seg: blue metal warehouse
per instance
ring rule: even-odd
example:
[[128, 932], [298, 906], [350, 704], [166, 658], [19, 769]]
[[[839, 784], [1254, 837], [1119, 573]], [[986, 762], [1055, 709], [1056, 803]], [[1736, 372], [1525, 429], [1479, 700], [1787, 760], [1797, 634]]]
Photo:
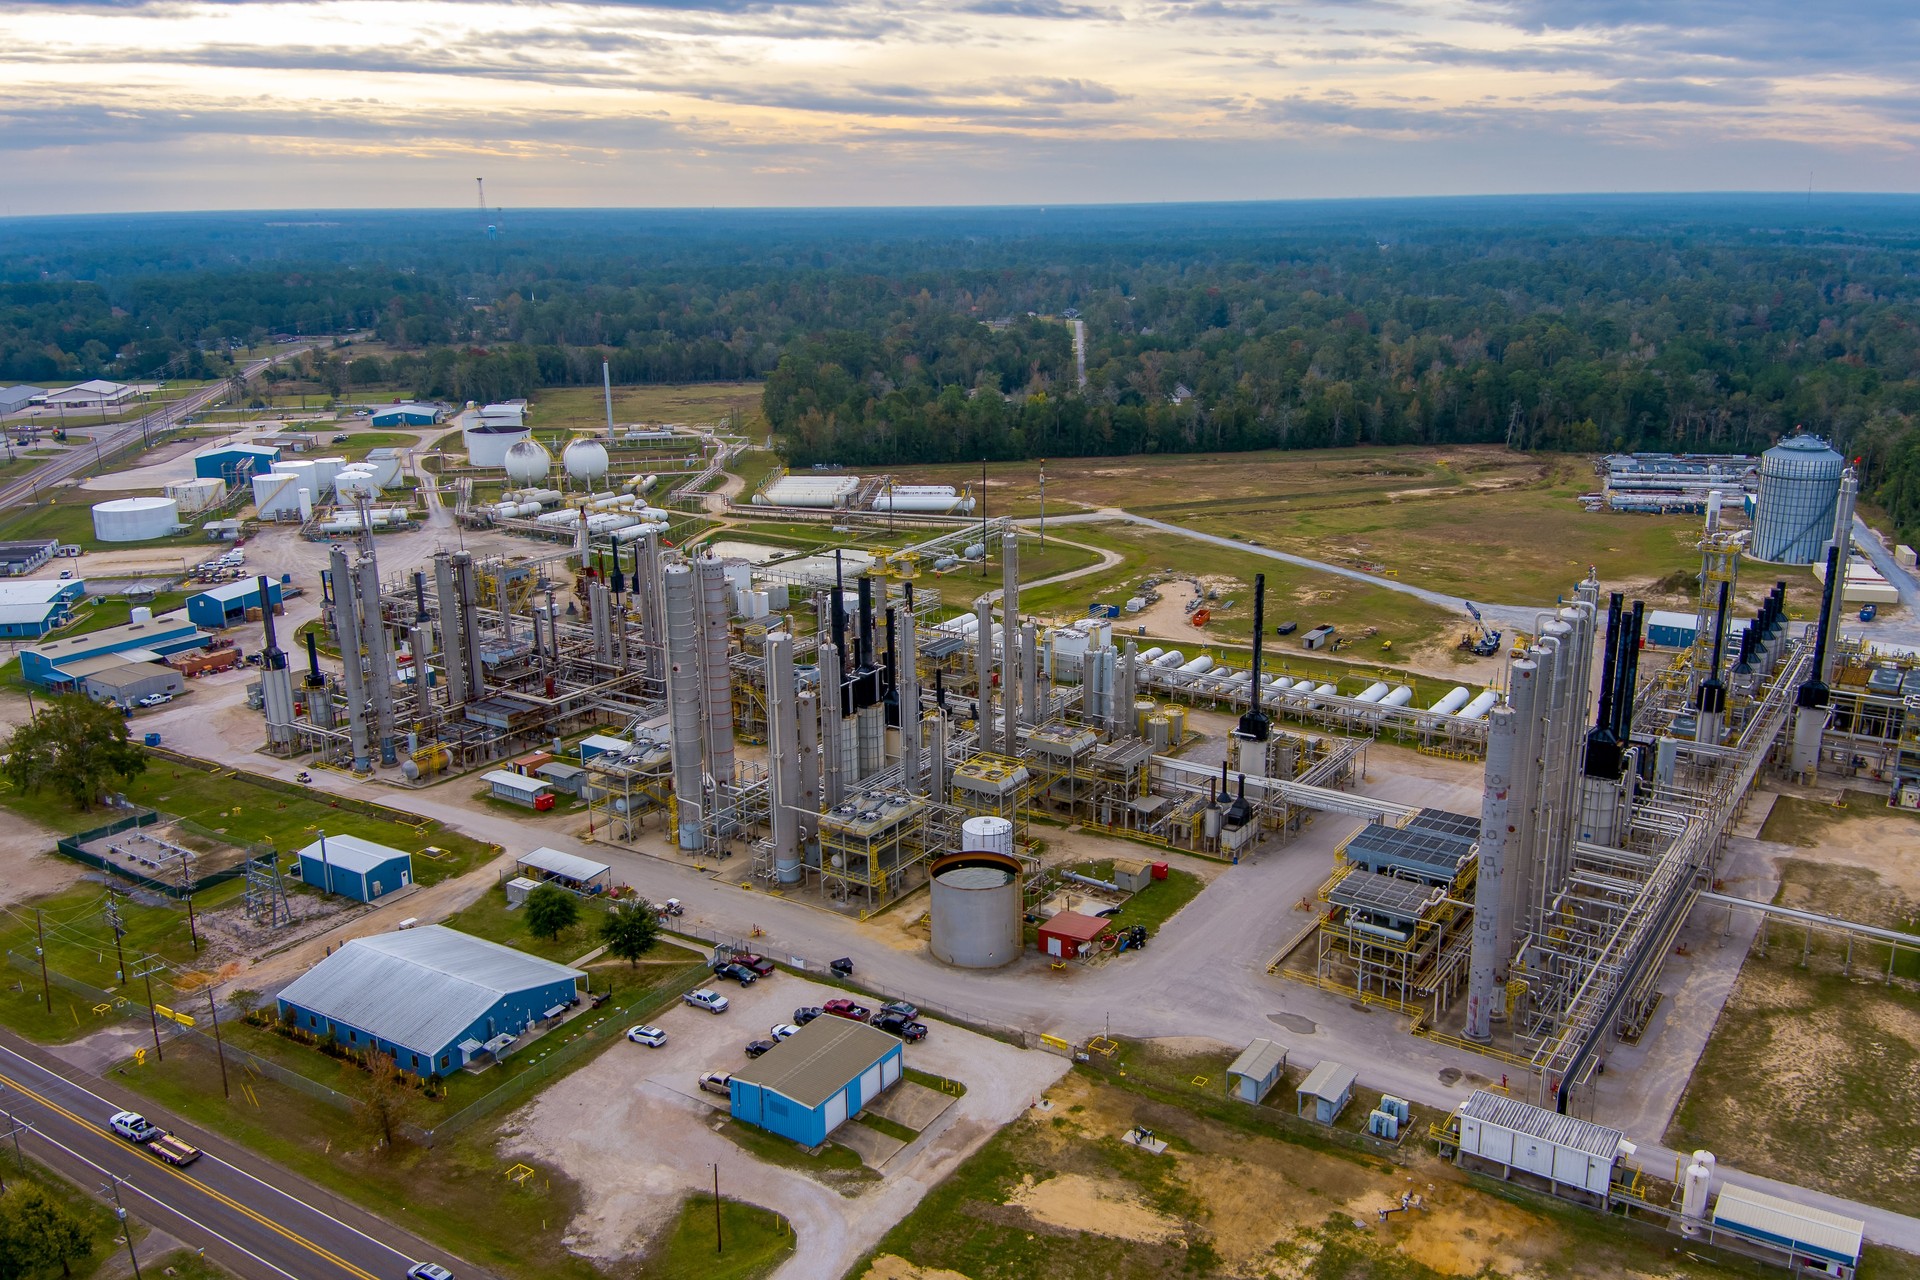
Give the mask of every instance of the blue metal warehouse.
[[[189, 597], [185, 606], [188, 617], [199, 626], [215, 630], [244, 622], [247, 609], [260, 607], [259, 583], [257, 577], [218, 585]], [[282, 604], [282, 585], [269, 579], [267, 595], [275, 607]]]
[[323, 832], [321, 838], [298, 852], [301, 878], [308, 886], [365, 902], [370, 902], [413, 882], [410, 853], [350, 835], [326, 836]]
[[423, 1076], [444, 1075], [484, 1056], [501, 1057], [524, 1032], [563, 1014], [579, 998], [576, 984], [587, 976], [583, 972], [441, 926], [432, 925], [350, 940], [284, 989], [277, 1000], [281, 1017], [300, 1029], [324, 1037], [330, 1032], [349, 1050], [375, 1048], [393, 1055], [399, 1067]]
[[165, 657], [191, 649], [205, 648], [210, 638], [179, 613], [45, 642], [20, 651], [22, 676], [41, 687], [55, 688], [73, 683], [75, 677], [62, 669], [68, 664], [105, 654], [139, 650], [149, 652], [155, 657]]
[[802, 1027], [799, 1032], [731, 1075], [731, 1115], [806, 1146], [816, 1146], [902, 1076], [903, 1042], [869, 1025], [834, 1016], [822, 1016]]
[[0, 638], [37, 638], [68, 621], [72, 604], [85, 595], [85, 581], [81, 579], [51, 580], [34, 580], [0, 583]]
[[[212, 449], [194, 457], [195, 478], [217, 478], [231, 484], [244, 469], [250, 474], [264, 475], [279, 461], [281, 452], [278, 448], [253, 445], [238, 444]], [[242, 464], [251, 464], [250, 469]]]
[[441, 408], [437, 405], [413, 403], [390, 406], [374, 411], [371, 416], [371, 425], [378, 427], [401, 426], [429, 426], [438, 423], [443, 416]]

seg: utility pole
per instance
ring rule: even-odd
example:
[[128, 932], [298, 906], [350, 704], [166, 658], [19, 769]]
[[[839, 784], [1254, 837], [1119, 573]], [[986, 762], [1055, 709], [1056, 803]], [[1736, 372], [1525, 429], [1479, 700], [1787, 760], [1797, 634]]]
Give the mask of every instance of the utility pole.
[[166, 966], [154, 956], [147, 956], [141, 962], [141, 970], [136, 976], [144, 978], [150, 1017], [150, 1024], [154, 1042], [156, 1062], [164, 1062], [163, 1053], [158, 1028], [157, 1008], [154, 1001], [152, 978], [153, 972], [165, 970]]
[[114, 1200], [116, 1208], [116, 1216], [121, 1224], [134, 1274], [135, 1280], [141, 1280], [141, 1274], [132, 1238], [131, 1226], [119, 1192], [119, 1186], [123, 1180], [117, 1175], [109, 1174], [109, 1182], [102, 1187], [103, 1192], [110, 1193]]
[[127, 973], [122, 942], [124, 929], [115, 897], [109, 889], [105, 912], [106, 918], [113, 932], [117, 958], [116, 987], [127, 982]]
[[721, 1205], [717, 1162], [711, 1166], [714, 1174], [714, 1199], [716, 1234], [716, 1255], [723, 1252]]
[[218, 1024], [217, 1009], [214, 993], [214, 984], [210, 981], [206, 988], [209, 1004], [210, 1019], [215, 1040], [223, 1087], [223, 1096], [230, 1100], [231, 1096], [225, 1062], [223, 1045]]
[[193, 904], [193, 891], [195, 884], [192, 868], [192, 855], [184, 849], [179, 852], [181, 885], [184, 892], [189, 920], [190, 936], [194, 952], [197, 956], [198, 948], [197, 927]]
[[1039, 473], [1039, 541], [1040, 549], [1043, 553], [1045, 549], [1045, 509], [1044, 505], [1046, 476], [1045, 475], [1045, 460], [1041, 458]]
[[[21, 1132], [33, 1128], [30, 1124], [19, 1121], [10, 1110], [3, 1113], [9, 1127], [7, 1136], [12, 1137], [16, 1152], [16, 1160], [20, 1174], [24, 1177], [25, 1171], [24, 1158], [20, 1148], [19, 1136]], [[0, 1193], [4, 1193], [5, 1189], [4, 1179], [0, 1177]]]
[[47, 1012], [51, 1016], [51, 1003], [44, 943], [44, 924], [41, 909], [35, 909], [37, 938], [36, 951], [43, 982], [43, 999]]

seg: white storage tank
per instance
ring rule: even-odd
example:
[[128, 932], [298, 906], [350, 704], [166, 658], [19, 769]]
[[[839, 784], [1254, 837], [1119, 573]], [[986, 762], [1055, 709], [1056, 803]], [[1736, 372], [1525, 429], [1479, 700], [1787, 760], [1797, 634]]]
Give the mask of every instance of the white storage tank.
[[808, 508], [835, 508], [847, 506], [860, 488], [860, 478], [856, 475], [790, 475], [776, 480], [753, 498], [753, 504]]
[[116, 499], [97, 504], [91, 509], [96, 539], [105, 542], [132, 542], [149, 540], [170, 535], [180, 525], [178, 501], [165, 497], [144, 496]]
[[265, 520], [290, 515], [297, 515], [299, 511], [298, 491], [302, 486], [296, 476], [275, 471], [251, 477], [257, 515]]
[[334, 479], [340, 471], [351, 465], [361, 465], [349, 463], [345, 457], [340, 455], [330, 455], [312, 460], [316, 491], [323, 491], [332, 485]]
[[528, 437], [512, 445], [505, 453], [503, 464], [510, 480], [520, 485], [531, 485], [547, 476], [551, 468], [552, 458], [547, 448]]
[[1484, 690], [1469, 701], [1459, 712], [1459, 718], [1466, 721], [1473, 721], [1486, 718], [1498, 699], [1498, 694], [1493, 690]]
[[1469, 702], [1471, 695], [1466, 687], [1456, 686], [1429, 708], [1431, 712], [1443, 715], [1452, 715]]
[[607, 474], [609, 463], [608, 453], [604, 445], [595, 439], [574, 439], [566, 445], [562, 455], [562, 466], [569, 476], [589, 484]]
[[165, 487], [164, 496], [177, 502], [179, 511], [184, 514], [191, 514], [211, 509], [219, 503], [226, 491], [226, 483], [218, 478], [209, 477], [168, 483]]
[[503, 467], [509, 449], [515, 444], [530, 440], [531, 432], [523, 426], [511, 426], [494, 429], [481, 425], [463, 428], [463, 443], [471, 465], [483, 467]]
[[1397, 687], [1382, 700], [1380, 705], [1394, 707], [1401, 707], [1409, 705], [1412, 701], [1414, 696], [1412, 689], [1404, 684]]
[[390, 448], [381, 448], [370, 451], [362, 465], [372, 468], [382, 488], [392, 488], [400, 482], [403, 458], [402, 450]]
[[907, 513], [928, 513], [933, 514], [970, 513], [974, 503], [949, 485], [895, 485], [877, 495], [873, 502], [873, 510]]
[[1369, 704], [1378, 702], [1389, 693], [1389, 686], [1382, 682], [1375, 681], [1356, 697], [1355, 701]]
[[337, 472], [333, 480], [333, 487], [337, 500], [342, 504], [351, 504], [362, 496], [372, 497], [378, 495], [380, 488], [373, 471], [350, 467]]

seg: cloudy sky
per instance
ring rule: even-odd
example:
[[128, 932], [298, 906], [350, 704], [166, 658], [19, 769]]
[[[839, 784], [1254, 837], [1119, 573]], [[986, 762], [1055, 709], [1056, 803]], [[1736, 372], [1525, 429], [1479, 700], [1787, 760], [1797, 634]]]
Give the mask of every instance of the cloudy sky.
[[0, 3], [0, 212], [17, 214], [146, 209], [460, 206], [484, 175], [490, 203], [508, 207], [1040, 203], [1516, 192], [1686, 190], [1920, 191], [1920, 1], [1892, 0], [641, 0], [622, 3], [476, 3], [471, 0], [107, 0], [91, 3]]

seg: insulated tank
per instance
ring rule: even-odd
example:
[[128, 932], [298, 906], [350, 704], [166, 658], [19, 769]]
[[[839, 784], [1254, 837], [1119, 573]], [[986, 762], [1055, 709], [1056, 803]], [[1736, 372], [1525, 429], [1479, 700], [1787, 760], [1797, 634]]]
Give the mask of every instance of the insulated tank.
[[1754, 558], [1777, 563], [1809, 564], [1819, 557], [1832, 536], [1835, 512], [1846, 460], [1822, 439], [1796, 434], [1762, 454], [1750, 552]]
[[1009, 853], [980, 850], [949, 854], [934, 859], [931, 868], [930, 937], [929, 950], [938, 961], [957, 967], [975, 969], [997, 968], [1018, 959], [1022, 950], [1022, 915], [1018, 860]]
[[170, 535], [179, 523], [178, 502], [172, 498], [147, 496], [108, 500], [92, 507], [92, 515], [95, 537], [101, 542], [130, 542], [150, 540]]

